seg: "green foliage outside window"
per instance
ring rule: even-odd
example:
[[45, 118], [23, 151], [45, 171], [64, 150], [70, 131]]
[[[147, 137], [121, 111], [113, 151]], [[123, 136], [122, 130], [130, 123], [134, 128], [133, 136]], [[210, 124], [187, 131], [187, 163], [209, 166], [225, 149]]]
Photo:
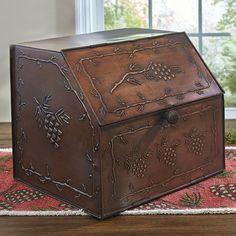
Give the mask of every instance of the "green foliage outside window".
[[[137, 8], [136, 1], [128, 0], [118, 0], [120, 1], [105, 0], [104, 2], [105, 10], [104, 8], [105, 20], [105, 29], [108, 30], [120, 28], [143, 27], [147, 27], [147, 19], [146, 19], [141, 15], [139, 9], [141, 8]], [[144, 0], [142, 8], [143, 8], [141, 12], [144, 16], [147, 11], [147, 7], [148, 7]]]
[[236, 144], [236, 131], [235, 130], [231, 130], [226, 132], [225, 133], [225, 144], [227, 145]]
[[[206, 59], [212, 71], [223, 86], [226, 92], [225, 97], [225, 105], [235, 107], [236, 105], [236, 41], [235, 37], [229, 38], [231, 39], [222, 37], [222, 39], [218, 43], [216, 38], [211, 39], [211, 46], [215, 48], [206, 49]], [[225, 8], [225, 12], [222, 17], [222, 19], [218, 22], [217, 26], [217, 30], [222, 31], [230, 32], [236, 30], [236, 0], [214, 0], [212, 4], [218, 4], [223, 2], [226, 4]], [[222, 59], [217, 62], [217, 54]], [[208, 50], [214, 53], [207, 54]]]

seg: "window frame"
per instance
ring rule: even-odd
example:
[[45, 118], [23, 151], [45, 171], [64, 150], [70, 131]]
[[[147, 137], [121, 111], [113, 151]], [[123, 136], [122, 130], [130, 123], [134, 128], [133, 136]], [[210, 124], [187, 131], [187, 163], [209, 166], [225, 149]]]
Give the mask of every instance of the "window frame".
[[76, 34], [80, 34], [93, 32], [100, 31], [104, 30], [104, 0], [75, 0], [75, 28]]

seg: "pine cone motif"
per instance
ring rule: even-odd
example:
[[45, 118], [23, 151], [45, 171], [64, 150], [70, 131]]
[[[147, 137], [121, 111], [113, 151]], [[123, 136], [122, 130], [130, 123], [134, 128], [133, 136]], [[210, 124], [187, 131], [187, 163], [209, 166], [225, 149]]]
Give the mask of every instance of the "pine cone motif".
[[50, 141], [51, 144], [54, 144], [54, 147], [57, 148], [59, 147], [59, 143], [61, 139], [62, 131], [60, 129], [60, 124], [58, 123], [54, 114], [47, 114], [44, 120], [44, 127], [47, 133], [47, 137]]
[[50, 95], [45, 97], [43, 98], [41, 102], [39, 102], [34, 96], [34, 99], [37, 104], [35, 115], [36, 120], [38, 123], [40, 128], [43, 126], [46, 132], [46, 136], [49, 140], [49, 141], [56, 149], [59, 148], [59, 144], [61, 140], [62, 137], [61, 137], [63, 133], [61, 128], [63, 124], [63, 123], [68, 124], [69, 124], [70, 117], [65, 113], [63, 108], [58, 109], [55, 113], [49, 110], [51, 106], [49, 103], [51, 99]]
[[132, 165], [131, 170], [134, 175], [138, 177], [144, 177], [144, 173], [146, 172], [147, 166], [146, 161], [148, 160], [145, 158], [141, 158], [143, 157], [136, 159], [135, 160]]
[[[157, 147], [157, 156], [160, 162], [163, 162], [165, 165], [170, 166], [175, 166], [177, 157], [177, 153], [176, 149], [179, 144], [179, 142], [177, 141], [170, 144], [169, 143], [167, 140], [167, 138], [162, 138], [161, 144], [160, 147]], [[158, 144], [157, 146], [159, 146]]]
[[151, 152], [147, 152], [140, 156], [139, 153], [135, 153], [131, 158], [127, 158], [124, 163], [124, 165], [125, 169], [132, 173], [134, 175], [139, 178], [143, 178], [145, 175], [146, 170], [147, 172], [148, 162], [150, 158], [151, 158], [152, 154]]
[[214, 185], [210, 186], [210, 191], [216, 196], [220, 197], [225, 198], [225, 197], [230, 199], [234, 201], [236, 201], [236, 184], [230, 183], [232, 184], [226, 184]]
[[196, 156], [201, 156], [203, 152], [204, 144], [203, 146], [203, 141], [204, 135], [200, 132], [195, 129], [192, 129], [189, 133], [185, 135], [186, 139], [186, 141], [185, 142], [190, 152], [191, 152]]
[[29, 202], [31, 201], [40, 199], [44, 197], [44, 196], [41, 192], [29, 189], [22, 189], [24, 190], [19, 190], [8, 193], [7, 192], [4, 196], [6, 199], [7, 200], [14, 203], [20, 203]]
[[137, 210], [150, 210], [163, 209], [168, 210], [172, 209], [176, 209], [177, 208], [173, 205], [164, 201], [160, 200], [156, 201], [144, 204], [134, 209]]
[[13, 210], [14, 208], [12, 205], [4, 201], [0, 201], [0, 210]]
[[60, 207], [64, 208], [62, 209], [66, 211], [77, 210], [77, 208], [69, 204], [65, 203], [60, 203], [59, 206]]
[[181, 73], [181, 71], [178, 66], [168, 66], [162, 63], [152, 63], [149, 65], [149, 69], [144, 73], [145, 78], [149, 80], [153, 80], [157, 81], [162, 80], [166, 81], [171, 80], [175, 78], [177, 73]]

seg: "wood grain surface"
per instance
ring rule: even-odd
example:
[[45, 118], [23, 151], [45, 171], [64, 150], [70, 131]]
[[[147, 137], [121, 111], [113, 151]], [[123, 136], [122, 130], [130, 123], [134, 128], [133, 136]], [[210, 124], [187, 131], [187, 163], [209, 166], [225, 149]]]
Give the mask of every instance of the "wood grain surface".
[[204, 235], [208, 236], [215, 235], [219, 235], [223, 236], [230, 235], [236, 235], [235, 219], [236, 219], [234, 215], [226, 215], [228, 216], [220, 215], [214, 215], [210, 216], [120, 216], [101, 221], [99, 221], [90, 217], [16, 217], [0, 217], [0, 235], [8, 236], [9, 235], [32, 235], [36, 236], [41, 235], [58, 235], [56, 236], [65, 235], [143, 235], [141, 236], [150, 235], [182, 235], [186, 236], [193, 235]]
[[[232, 235], [232, 236], [236, 235], [236, 214], [231, 214], [227, 215], [186, 215], [172, 216], [174, 215], [136, 216], [118, 216], [106, 220], [100, 221], [88, 216], [84, 217], [80, 216], [50, 217], [0, 217], [0, 236], [18, 235], [21, 236], [35, 235], [33, 236], [42, 235], [58, 236], [65, 235], [146, 235], [173, 235], [178, 236], [201, 235], [206, 236], [217, 235], [221, 236]], [[0, 147], [11, 147], [11, 127], [9, 123], [2, 123], [0, 126]]]

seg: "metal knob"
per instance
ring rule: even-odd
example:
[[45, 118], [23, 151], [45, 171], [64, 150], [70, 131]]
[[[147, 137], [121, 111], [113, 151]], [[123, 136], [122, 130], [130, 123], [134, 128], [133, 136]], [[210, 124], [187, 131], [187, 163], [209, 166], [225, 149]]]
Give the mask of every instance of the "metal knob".
[[174, 124], [178, 122], [179, 117], [178, 112], [174, 110], [170, 110], [170, 111], [165, 112], [165, 118], [170, 124]]

